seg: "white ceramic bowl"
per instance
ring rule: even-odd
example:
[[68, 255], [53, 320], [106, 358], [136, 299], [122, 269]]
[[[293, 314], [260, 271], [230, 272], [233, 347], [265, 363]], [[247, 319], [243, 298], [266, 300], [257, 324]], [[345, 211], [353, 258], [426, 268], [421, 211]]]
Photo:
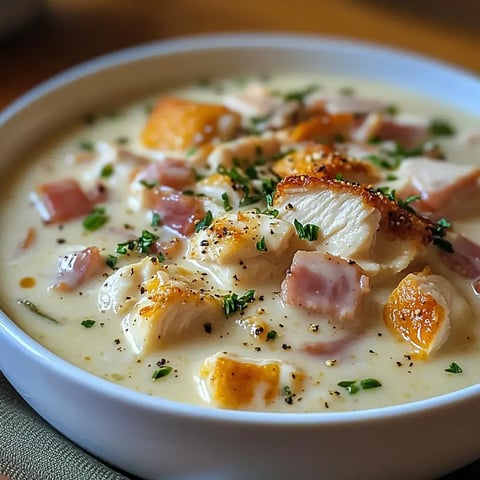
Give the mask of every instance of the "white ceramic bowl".
[[[480, 457], [480, 431], [478, 417], [480, 406], [480, 385], [431, 399], [393, 407], [346, 413], [290, 414], [238, 412], [195, 407], [137, 393], [84, 372], [52, 354], [29, 337], [4, 315], [0, 315], [0, 368], [27, 402], [58, 430], [96, 456], [131, 473], [150, 479], [171, 478], [271, 479], [431, 478], [452, 470]], [[5, 172], [25, 150], [86, 110], [160, 90], [164, 85], [209, 76], [271, 71], [310, 71], [354, 75], [385, 82], [445, 101], [480, 115], [480, 81], [469, 74], [431, 60], [375, 46], [332, 39], [278, 35], [222, 35], [191, 38], [156, 43], [124, 51], [92, 61], [56, 77], [28, 93], [0, 114], [0, 175]]]

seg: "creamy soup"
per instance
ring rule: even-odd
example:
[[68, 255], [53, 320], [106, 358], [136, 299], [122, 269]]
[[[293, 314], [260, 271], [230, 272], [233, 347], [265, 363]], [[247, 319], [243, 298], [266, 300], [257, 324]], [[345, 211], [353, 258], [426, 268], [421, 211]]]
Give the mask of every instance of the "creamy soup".
[[12, 171], [1, 193], [0, 291], [2, 308], [31, 336], [64, 359], [100, 377], [149, 395], [218, 408], [291, 412], [322, 412], [364, 409], [408, 402], [449, 392], [478, 382], [480, 248], [474, 243], [479, 232], [480, 121], [459, 111], [385, 86], [347, 77], [265, 76], [237, 79], [205, 80], [107, 112], [86, 112], [82, 121], [35, 150]]

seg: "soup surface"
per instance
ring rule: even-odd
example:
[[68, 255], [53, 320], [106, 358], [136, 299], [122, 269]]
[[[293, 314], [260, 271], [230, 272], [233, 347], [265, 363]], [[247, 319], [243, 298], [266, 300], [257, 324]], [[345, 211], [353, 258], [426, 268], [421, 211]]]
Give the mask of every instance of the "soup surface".
[[0, 290], [2, 308], [31, 336], [67, 361], [105, 379], [154, 396], [218, 408], [294, 412], [319, 412], [364, 409], [408, 402], [449, 392], [478, 382], [480, 248], [474, 243], [480, 232], [479, 201], [480, 121], [454, 109], [392, 88], [351, 78], [264, 75], [241, 79], [202, 80], [108, 112], [83, 112], [83, 120], [34, 151], [12, 172], [1, 194]]

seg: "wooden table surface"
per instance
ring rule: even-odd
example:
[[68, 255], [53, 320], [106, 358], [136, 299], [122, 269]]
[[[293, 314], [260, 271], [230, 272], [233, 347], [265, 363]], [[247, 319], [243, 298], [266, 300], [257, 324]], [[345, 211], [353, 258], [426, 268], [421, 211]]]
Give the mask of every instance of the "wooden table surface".
[[238, 1], [206, 0], [45, 0], [45, 15], [27, 29], [0, 40], [0, 108], [29, 88], [53, 74], [82, 61], [106, 52], [144, 42], [183, 35], [216, 31], [249, 31], [256, 30], [305, 32], [343, 36], [384, 43], [429, 55], [457, 64], [480, 73], [480, 30], [477, 25], [480, 14], [480, 0], [472, 0], [341, 0], [244, 0]]
[[[432, 56], [480, 73], [480, 30], [478, 26], [480, 15], [480, 0], [335, 0], [168, 0], [46, 0], [43, 15], [22, 30], [0, 39], [0, 108], [36, 84], [61, 70], [98, 55], [121, 48], [155, 40], [197, 33], [228, 31], [285, 31], [333, 35], [378, 42]], [[447, 478], [480, 478], [479, 462]]]

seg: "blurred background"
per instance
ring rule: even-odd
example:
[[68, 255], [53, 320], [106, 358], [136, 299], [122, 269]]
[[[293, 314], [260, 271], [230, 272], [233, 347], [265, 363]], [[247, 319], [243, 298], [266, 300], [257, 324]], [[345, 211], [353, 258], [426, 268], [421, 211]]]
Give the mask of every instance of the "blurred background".
[[198, 33], [229, 31], [286, 31], [343, 36], [388, 44], [436, 57], [451, 62], [480, 73], [480, 30], [478, 26], [480, 15], [480, 0], [243, 0], [239, 1], [211, 0], [0, 0], [0, 108], [37, 83], [68, 67], [90, 58], [121, 48], [155, 40]]

